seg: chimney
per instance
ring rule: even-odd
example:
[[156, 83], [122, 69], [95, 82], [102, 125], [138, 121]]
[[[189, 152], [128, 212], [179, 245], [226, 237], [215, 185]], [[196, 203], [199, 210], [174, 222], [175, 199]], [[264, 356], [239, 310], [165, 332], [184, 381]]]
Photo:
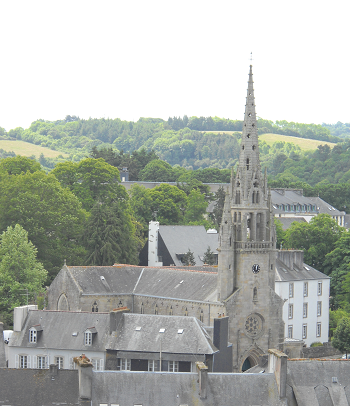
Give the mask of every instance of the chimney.
[[228, 345], [228, 317], [221, 317], [219, 318], [215, 318], [214, 321], [214, 325], [213, 342], [214, 346], [220, 350], [221, 350], [225, 349]]
[[14, 331], [22, 331], [25, 322], [29, 312], [29, 310], [37, 310], [39, 306], [35, 305], [25, 305], [27, 306], [23, 306], [14, 308], [14, 321], [13, 323]]
[[93, 366], [89, 359], [83, 354], [79, 357], [72, 358], [78, 367], [79, 387], [79, 398], [86, 400], [91, 400], [92, 396], [92, 377], [93, 373], [92, 368]]
[[118, 326], [122, 319], [124, 312], [129, 312], [130, 310], [129, 308], [125, 307], [120, 307], [122, 308], [114, 309], [114, 310], [110, 312], [110, 334], [117, 330]]
[[287, 370], [287, 355], [280, 351], [276, 349], [268, 349], [269, 356], [268, 365], [268, 373], [274, 373], [279, 393], [281, 399], [286, 397], [286, 392]]
[[58, 365], [56, 364], [50, 364], [49, 368], [51, 377], [51, 380], [55, 380], [55, 378], [58, 374]]
[[208, 367], [202, 362], [196, 362], [196, 364], [199, 376], [199, 395], [201, 399], [206, 399], [207, 397], [207, 389], [208, 371]]

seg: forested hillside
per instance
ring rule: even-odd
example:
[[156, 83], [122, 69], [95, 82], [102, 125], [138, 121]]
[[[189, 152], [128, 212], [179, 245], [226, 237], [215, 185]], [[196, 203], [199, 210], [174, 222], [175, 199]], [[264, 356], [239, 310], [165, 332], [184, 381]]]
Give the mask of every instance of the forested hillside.
[[[76, 162], [88, 156], [93, 147], [104, 148], [111, 148], [128, 153], [144, 148], [148, 151], [153, 150], [161, 159], [166, 161], [171, 165], [178, 165], [190, 169], [213, 167], [222, 169], [232, 167], [237, 162], [241, 133], [243, 122], [238, 120], [231, 120], [214, 117], [196, 117], [170, 118], [166, 121], [153, 118], [142, 118], [136, 122], [124, 121], [117, 119], [94, 119], [82, 120], [75, 116], [67, 116], [64, 120], [52, 121], [38, 120], [32, 123], [28, 129], [18, 128], [6, 132], [0, 127], [0, 139], [21, 140], [68, 154], [68, 159]], [[258, 131], [260, 135], [266, 132], [313, 139], [330, 142], [338, 142], [343, 140], [332, 135], [332, 128], [320, 125], [295, 123], [284, 121], [273, 122], [268, 120], [258, 119]], [[41, 164], [47, 168], [53, 168], [58, 160], [42, 155]], [[8, 152], [3, 151], [2, 156], [6, 157]], [[294, 148], [288, 147], [289, 152]]]

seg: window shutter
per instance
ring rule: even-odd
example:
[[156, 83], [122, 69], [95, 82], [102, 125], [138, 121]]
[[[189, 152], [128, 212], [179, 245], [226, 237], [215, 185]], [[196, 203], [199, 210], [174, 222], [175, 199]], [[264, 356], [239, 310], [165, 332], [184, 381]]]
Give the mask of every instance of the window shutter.
[[50, 364], [49, 365], [50, 358], [48, 354], [46, 357], [46, 361], [45, 359], [46, 363], [45, 368], [48, 369]]
[[[31, 368], [31, 357], [29, 354], [27, 357], [27, 368]], [[35, 360], [35, 358], [37, 357], [33, 356]]]
[[[37, 356], [34, 355], [33, 358], [33, 368], [36, 369], [37, 367]], [[28, 357], [28, 369], [29, 367], [29, 355]]]
[[15, 368], [19, 368], [19, 355], [17, 354], [15, 354]]
[[100, 359], [100, 370], [103, 371], [104, 369], [104, 359]]
[[73, 359], [71, 356], [69, 359], [69, 369], [74, 369], [73, 363]]

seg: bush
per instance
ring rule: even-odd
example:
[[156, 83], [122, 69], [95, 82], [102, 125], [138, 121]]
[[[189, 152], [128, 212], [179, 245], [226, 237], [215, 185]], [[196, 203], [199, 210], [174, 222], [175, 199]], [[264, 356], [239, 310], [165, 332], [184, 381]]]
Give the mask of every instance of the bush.
[[317, 347], [322, 346], [324, 345], [320, 342], [314, 342], [312, 343], [311, 343], [310, 347]]

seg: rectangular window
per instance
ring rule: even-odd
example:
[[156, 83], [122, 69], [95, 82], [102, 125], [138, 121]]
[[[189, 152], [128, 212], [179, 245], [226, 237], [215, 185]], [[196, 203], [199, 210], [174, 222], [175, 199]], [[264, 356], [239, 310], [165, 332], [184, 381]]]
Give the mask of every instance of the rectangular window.
[[37, 341], [37, 333], [36, 329], [32, 328], [29, 331], [29, 342], [32, 343], [36, 343]]
[[153, 371], [151, 372], [158, 371], [159, 371], [159, 360], [148, 360], [148, 371]]
[[123, 358], [119, 358], [118, 361], [118, 367], [117, 365], [118, 370], [131, 370], [131, 360], [129, 359]]
[[318, 295], [322, 295], [322, 282], [318, 282]]
[[24, 369], [28, 368], [28, 356], [26, 355], [20, 355], [20, 365], [19, 363], [20, 367], [20, 368], [24, 368]]
[[179, 362], [177, 361], [169, 361], [168, 366], [168, 371], [171, 372], [178, 372], [179, 368]]
[[54, 359], [54, 363], [57, 364], [58, 368], [59, 369], [63, 369], [64, 365], [64, 358], [60, 356], [56, 356]]
[[304, 287], [303, 296], [306, 297], [308, 296], [308, 282], [304, 282]]
[[289, 297], [292, 298], [294, 297], [294, 283], [290, 283], [289, 286]]
[[307, 324], [303, 324], [302, 329], [302, 338], [305, 339], [307, 338]]
[[307, 318], [308, 312], [308, 303], [303, 303], [303, 318]]
[[319, 323], [321, 322], [317, 323], [317, 327], [316, 336], [319, 337], [321, 336], [321, 323]]
[[88, 346], [92, 345], [92, 333], [90, 331], [86, 331], [84, 334], [84, 345], [90, 345]]
[[93, 358], [91, 361], [93, 365], [93, 370], [98, 371], [102, 371], [103, 369], [103, 359]]
[[46, 367], [46, 356], [37, 356], [37, 368], [40, 369], [46, 369], [47, 365]]
[[293, 304], [289, 304], [288, 311], [288, 318], [291, 319], [293, 318]]
[[319, 301], [317, 303], [317, 316], [321, 316], [322, 314], [322, 303], [323, 302]]
[[293, 326], [289, 325], [291, 326], [288, 326], [288, 338], [293, 338]]

